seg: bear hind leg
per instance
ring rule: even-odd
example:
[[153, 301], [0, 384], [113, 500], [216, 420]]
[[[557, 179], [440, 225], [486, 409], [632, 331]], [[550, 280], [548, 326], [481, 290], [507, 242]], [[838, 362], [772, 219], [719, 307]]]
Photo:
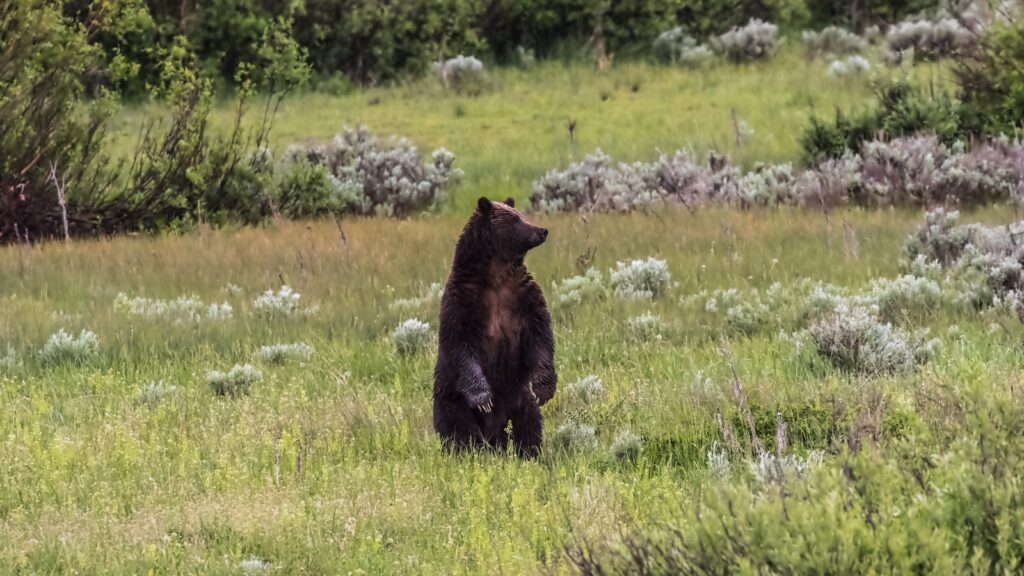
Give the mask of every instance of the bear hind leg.
[[531, 399], [527, 399], [512, 419], [512, 439], [518, 456], [529, 459], [535, 458], [539, 456], [543, 439], [543, 418], [539, 406]]
[[472, 450], [476, 450], [489, 446], [474, 416], [468, 407], [457, 406], [449, 404], [444, 406], [435, 406], [435, 429], [441, 439], [442, 446], [446, 451], [458, 453]]

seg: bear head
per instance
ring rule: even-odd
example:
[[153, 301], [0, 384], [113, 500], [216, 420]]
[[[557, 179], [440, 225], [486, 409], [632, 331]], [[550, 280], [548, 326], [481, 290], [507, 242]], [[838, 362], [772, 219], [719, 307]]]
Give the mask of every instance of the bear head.
[[528, 251], [543, 244], [547, 237], [548, 230], [530, 223], [514, 206], [514, 199], [508, 198], [504, 203], [491, 201], [482, 196], [478, 201], [476, 214], [474, 215], [477, 225], [485, 228], [485, 232], [482, 236], [489, 240], [491, 253], [502, 260], [511, 261], [521, 260]]

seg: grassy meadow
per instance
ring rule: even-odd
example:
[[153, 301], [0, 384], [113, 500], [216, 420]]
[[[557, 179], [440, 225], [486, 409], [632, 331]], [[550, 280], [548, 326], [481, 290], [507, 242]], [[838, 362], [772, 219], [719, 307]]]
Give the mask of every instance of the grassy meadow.
[[[432, 283], [445, 281], [456, 237], [477, 196], [525, 198], [533, 179], [573, 158], [565, 121], [578, 120], [578, 155], [600, 147], [617, 158], [633, 161], [685, 146], [722, 149], [741, 162], [797, 160], [797, 136], [811, 111], [863, 105], [871, 92], [867, 80], [833, 80], [794, 49], [765, 64], [686, 71], [626, 63], [602, 75], [582, 67], [545, 64], [528, 71], [504, 70], [492, 74], [493, 88], [478, 98], [448, 96], [428, 81], [337, 96], [306, 94], [287, 100], [274, 131], [274, 145], [330, 135], [345, 124], [364, 123], [378, 134], [403, 134], [425, 148], [448, 146], [467, 175], [444, 214], [406, 220], [348, 220], [303, 222], [165, 236], [13, 246], [0, 249], [0, 360], [0, 406], [0, 573], [570, 574], [565, 550], [580, 541], [607, 543], [633, 527], [657, 526], [687, 519], [716, 480], [707, 469], [707, 454], [721, 439], [715, 413], [736, 414], [728, 400], [733, 378], [727, 348], [757, 419], [786, 418], [793, 451], [824, 450], [826, 467], [845, 450], [845, 434], [863, 405], [884, 397], [882, 440], [928, 424], [917, 403], [922, 384], [985, 392], [1018, 383], [1023, 365], [1016, 320], [945, 305], [902, 319], [909, 328], [930, 328], [942, 351], [918, 371], [867, 378], [842, 373], [784, 335], [794, 327], [772, 317], [754, 331], [734, 331], [704, 306], [702, 290], [791, 288], [808, 278], [858, 290], [875, 278], [900, 275], [901, 246], [922, 221], [920, 212], [899, 210], [817, 212], [796, 210], [665, 212], [644, 215], [536, 216], [552, 235], [527, 261], [553, 303], [556, 283], [581, 272], [580, 255], [591, 253], [594, 268], [605, 273], [619, 261], [652, 256], [666, 261], [673, 278], [665, 294], [650, 302], [604, 297], [576, 306], [553, 306], [561, 390], [544, 410], [548, 436], [572, 418], [595, 427], [596, 446], [576, 451], [548, 448], [536, 462], [494, 454], [443, 455], [431, 425], [432, 345], [410, 356], [396, 353], [392, 332], [401, 321], [415, 317], [437, 327], [437, 300], [426, 296]], [[169, 301], [192, 294], [205, 305], [228, 303], [232, 315], [140, 316], [117, 304], [120, 295]], [[59, 329], [95, 332], [99, 348], [79, 361], [52, 362], [39, 352]], [[262, 375], [244, 395], [215, 395], [207, 372], [251, 363]], [[284, 284], [301, 294], [298, 314], [264, 314], [255, 301]], [[299, 342], [312, 347], [311, 357], [278, 363], [254, 357], [259, 346]], [[604, 395], [585, 406], [565, 390], [588, 374], [603, 380]], [[613, 458], [609, 446], [625, 430], [644, 439], [639, 457]], [[647, 312], [661, 317], [656, 337], [641, 341], [630, 330], [630, 319]], [[756, 131], [740, 149], [732, 140], [732, 109]], [[1013, 211], [997, 208], [963, 216], [966, 221], [1008, 222]], [[126, 135], [145, 111], [133, 108], [122, 117]], [[231, 114], [227, 103], [216, 114], [223, 126]], [[940, 70], [921, 66], [923, 80]]]

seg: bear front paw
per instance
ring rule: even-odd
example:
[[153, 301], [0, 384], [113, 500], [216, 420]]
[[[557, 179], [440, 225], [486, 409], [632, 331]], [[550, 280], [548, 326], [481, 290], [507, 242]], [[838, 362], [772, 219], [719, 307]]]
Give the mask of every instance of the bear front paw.
[[493, 400], [491, 395], [488, 391], [483, 393], [475, 394], [468, 397], [467, 399], [471, 407], [483, 413], [490, 413], [493, 408]]

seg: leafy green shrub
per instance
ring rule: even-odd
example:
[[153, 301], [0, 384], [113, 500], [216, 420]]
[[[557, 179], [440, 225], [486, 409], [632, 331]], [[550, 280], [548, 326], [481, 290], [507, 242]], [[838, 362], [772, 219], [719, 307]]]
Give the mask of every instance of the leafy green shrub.
[[458, 53], [482, 53], [487, 43], [477, 26], [486, 8], [483, 2], [472, 0], [437, 0], [429, 2], [408, 2], [386, 3], [355, 0], [302, 0], [300, 9], [296, 11], [292, 33], [297, 42], [308, 50], [311, 65], [320, 74], [343, 73], [354, 82], [362, 84], [376, 84], [426, 72], [437, 57]]
[[0, 175], [0, 242], [26, 241], [64, 235], [61, 202], [52, 174], [60, 181], [74, 182], [64, 200], [68, 215], [68, 235], [89, 232], [92, 226], [78, 218], [79, 213], [97, 211], [114, 182], [115, 174], [102, 150], [110, 118], [115, 109], [113, 99], [103, 91], [92, 101], [86, 100], [80, 79], [99, 62], [100, 55], [95, 47], [90, 45], [85, 31], [66, 22], [56, 4], [42, 0], [19, 0], [0, 4], [0, 33], [4, 46], [0, 64]]
[[978, 134], [1020, 134], [1024, 120], [1024, 68], [1021, 64], [1024, 60], [1024, 19], [996, 25], [984, 34], [977, 49], [967, 57], [959, 60], [954, 70], [960, 89], [962, 123], [968, 132]]
[[950, 144], [964, 136], [959, 119], [959, 108], [956, 101], [943, 91], [930, 95], [902, 81], [885, 84], [877, 93], [877, 106], [875, 110], [850, 117], [837, 110], [834, 122], [830, 124], [812, 116], [811, 123], [800, 138], [804, 161], [810, 165], [824, 158], [841, 158], [846, 152], [860, 150], [862, 143], [880, 138], [885, 140], [922, 132], [936, 134], [944, 144]]
[[807, 4], [812, 21], [824, 23], [843, 25], [855, 30], [862, 30], [869, 26], [897, 22], [906, 16], [915, 15], [936, 8], [940, 3], [936, 0], [870, 0], [854, 3], [844, 0], [816, 0]]
[[278, 208], [281, 214], [289, 218], [309, 218], [342, 211], [345, 205], [343, 198], [336, 188], [326, 167], [309, 161], [304, 154], [299, 154], [288, 161], [281, 173], [277, 184]]
[[[238, 72], [241, 94], [233, 127], [225, 137], [211, 138], [208, 128], [212, 97], [211, 81], [197, 73], [198, 62], [183, 37], [161, 50], [153, 96], [172, 109], [164, 129], [159, 121], [148, 122], [141, 131], [131, 162], [117, 164], [106, 155], [108, 121], [116, 108], [113, 97], [102, 91], [96, 100], [85, 100], [80, 78], [100, 60], [97, 47], [89, 43], [89, 32], [107, 24], [107, 13], [101, 8], [95, 20], [82, 27], [67, 22], [50, 2], [23, 0], [0, 7], [0, 36], [11, 40], [0, 67], [0, 112], [9, 120], [0, 127], [0, 214], [0, 242], [26, 241], [45, 237], [118, 233], [128, 231], [178, 229], [202, 220], [215, 224], [231, 221], [258, 222], [271, 214], [265, 144], [280, 99], [306, 76], [302, 52], [284, 32], [288, 22], [280, 21], [265, 30], [257, 56], [260, 70], [258, 84], [267, 90], [267, 113], [252, 133], [242, 127], [249, 98], [255, 89], [252, 66], [242, 66]], [[254, 143], [256, 151], [247, 155], [246, 148]], [[74, 183], [65, 192], [64, 183]]]

